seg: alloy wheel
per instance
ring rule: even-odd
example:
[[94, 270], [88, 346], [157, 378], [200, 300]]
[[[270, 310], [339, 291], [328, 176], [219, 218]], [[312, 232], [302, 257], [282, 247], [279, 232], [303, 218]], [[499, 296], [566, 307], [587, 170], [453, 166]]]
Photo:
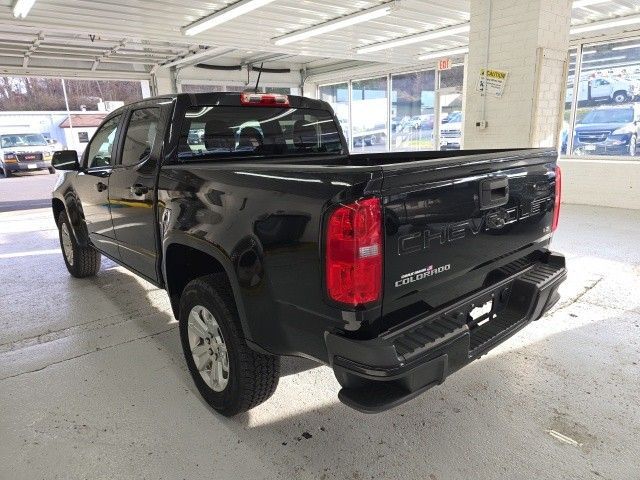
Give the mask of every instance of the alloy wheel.
[[195, 365], [205, 383], [213, 390], [221, 393], [228, 385], [230, 368], [227, 347], [220, 328], [213, 314], [205, 306], [195, 305], [189, 314], [187, 326], [189, 344]]
[[61, 228], [61, 236], [63, 253], [69, 265], [73, 266], [74, 261], [74, 257], [73, 246], [71, 236], [68, 228], [66, 223], [62, 223]]

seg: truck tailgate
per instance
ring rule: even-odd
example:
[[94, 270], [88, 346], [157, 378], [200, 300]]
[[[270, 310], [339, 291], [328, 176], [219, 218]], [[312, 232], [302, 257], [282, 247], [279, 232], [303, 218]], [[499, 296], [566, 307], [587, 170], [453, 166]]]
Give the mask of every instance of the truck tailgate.
[[461, 153], [460, 157], [383, 165], [384, 178], [382, 188], [385, 228], [385, 243], [383, 315], [385, 327], [390, 327], [407, 318], [434, 310], [495, 281], [513, 265], [522, 268], [544, 253], [552, 234], [557, 154], [555, 150], [511, 150], [486, 153]]

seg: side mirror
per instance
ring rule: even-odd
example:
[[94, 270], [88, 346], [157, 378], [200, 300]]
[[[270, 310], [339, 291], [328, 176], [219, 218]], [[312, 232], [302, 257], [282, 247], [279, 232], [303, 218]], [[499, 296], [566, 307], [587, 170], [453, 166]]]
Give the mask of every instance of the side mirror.
[[61, 150], [53, 152], [52, 162], [52, 166], [57, 170], [65, 170], [74, 171], [80, 170], [80, 165], [79, 163], [77, 151], [73, 150]]

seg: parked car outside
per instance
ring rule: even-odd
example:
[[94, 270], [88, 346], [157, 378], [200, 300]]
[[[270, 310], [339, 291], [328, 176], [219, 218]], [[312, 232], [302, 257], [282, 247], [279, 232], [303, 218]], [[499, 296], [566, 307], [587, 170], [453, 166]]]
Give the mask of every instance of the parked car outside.
[[24, 133], [20, 134], [8, 134], [0, 135], [0, 168], [4, 177], [9, 177], [15, 172], [34, 171], [48, 169], [50, 173], [55, 173], [54, 169], [51, 165], [51, 158], [53, 150], [41, 133]]
[[[619, 78], [613, 78], [597, 77], [599, 78], [584, 79], [579, 82], [578, 95], [578, 103], [611, 103], [620, 104], [631, 101], [638, 95], [634, 82]], [[574, 94], [574, 88], [572, 84], [567, 88], [565, 102], [571, 104]]]
[[447, 117], [442, 120], [442, 124], [440, 128], [440, 150], [457, 150], [461, 149], [462, 111], [455, 111], [450, 113]]
[[[635, 156], [637, 152], [637, 143], [640, 130], [640, 104], [631, 104], [626, 106], [616, 107], [599, 107], [591, 110], [576, 122], [573, 141], [573, 153], [577, 155], [616, 155]], [[562, 146], [566, 152], [566, 145]]]

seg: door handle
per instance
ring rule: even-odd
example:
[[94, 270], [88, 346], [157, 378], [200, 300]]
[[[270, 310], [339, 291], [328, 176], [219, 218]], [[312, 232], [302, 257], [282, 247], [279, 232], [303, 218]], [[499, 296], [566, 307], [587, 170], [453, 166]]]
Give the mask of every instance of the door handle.
[[507, 204], [509, 199], [509, 185], [507, 177], [498, 177], [484, 180], [480, 184], [480, 195], [479, 197], [481, 210], [498, 207]]
[[133, 195], [135, 195], [139, 196], [148, 193], [149, 189], [150, 188], [141, 184], [134, 184], [134, 185], [130, 187], [130, 190]]
[[102, 192], [108, 189], [108, 185], [105, 184], [101, 182], [99, 182], [96, 184], [96, 188], [98, 192]]

